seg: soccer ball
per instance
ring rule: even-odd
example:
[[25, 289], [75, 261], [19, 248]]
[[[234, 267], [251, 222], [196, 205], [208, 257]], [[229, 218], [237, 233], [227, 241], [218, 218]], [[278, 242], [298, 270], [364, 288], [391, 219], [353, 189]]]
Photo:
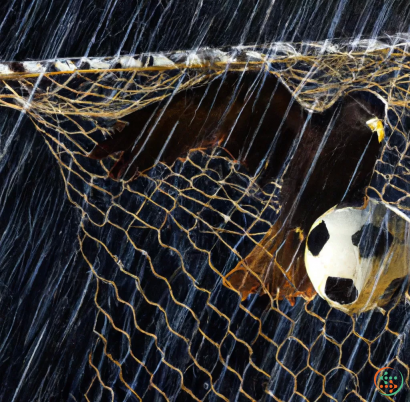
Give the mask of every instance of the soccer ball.
[[409, 268], [409, 248], [407, 240], [407, 222], [401, 217], [382, 204], [370, 200], [362, 207], [348, 207], [342, 208], [334, 207], [315, 221], [308, 235], [305, 253], [305, 263], [308, 275], [317, 293], [333, 307], [344, 311], [350, 314], [357, 313], [382, 306], [388, 303], [395, 292], [405, 282]]

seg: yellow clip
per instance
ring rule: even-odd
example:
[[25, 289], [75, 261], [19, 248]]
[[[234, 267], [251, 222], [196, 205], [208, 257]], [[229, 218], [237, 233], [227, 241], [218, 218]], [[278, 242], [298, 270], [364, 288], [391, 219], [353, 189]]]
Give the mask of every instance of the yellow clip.
[[385, 135], [384, 129], [382, 121], [376, 117], [367, 121], [366, 123], [372, 131], [377, 133], [379, 143], [384, 139]]

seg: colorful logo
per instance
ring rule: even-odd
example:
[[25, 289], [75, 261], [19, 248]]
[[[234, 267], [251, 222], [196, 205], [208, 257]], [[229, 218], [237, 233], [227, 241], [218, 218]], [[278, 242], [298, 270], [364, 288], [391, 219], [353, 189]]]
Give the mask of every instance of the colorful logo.
[[374, 382], [377, 390], [383, 395], [392, 396], [396, 394], [403, 388], [404, 382], [403, 376], [399, 370], [388, 367], [383, 367], [377, 371], [374, 377]]

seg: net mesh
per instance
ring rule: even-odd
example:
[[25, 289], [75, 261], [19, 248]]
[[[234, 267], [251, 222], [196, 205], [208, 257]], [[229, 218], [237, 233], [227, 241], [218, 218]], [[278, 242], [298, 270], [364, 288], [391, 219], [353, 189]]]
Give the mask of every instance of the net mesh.
[[95, 145], [112, 135], [121, 118], [148, 105], [173, 96], [176, 92], [208, 83], [228, 70], [261, 70], [278, 76], [305, 108], [318, 113], [327, 109], [341, 96], [351, 91], [364, 90], [376, 94], [386, 105], [385, 129], [386, 139], [368, 191], [369, 196], [394, 205], [406, 215], [410, 191], [408, 187], [408, 135], [406, 130], [409, 57], [406, 43], [377, 45], [366, 49], [308, 44], [276, 45], [259, 50], [260, 61], [219, 62], [194, 65], [183, 64], [166, 67], [111, 68], [70, 72], [17, 73], [2, 77], [0, 104], [27, 112], [59, 164], [69, 200], [81, 211], [80, 249], [97, 283], [94, 301], [98, 312], [94, 327], [95, 346], [88, 356], [93, 379], [83, 390], [87, 401], [108, 400], [273, 400], [277, 401], [322, 400], [377, 400], [380, 396], [372, 385], [373, 375], [383, 366], [398, 368], [405, 378], [404, 396], [409, 391], [410, 357], [407, 332], [410, 315], [406, 310], [407, 289], [402, 299], [393, 299], [384, 312], [373, 311], [352, 317], [330, 307], [321, 299], [308, 294], [289, 300], [267, 290], [263, 278], [255, 276], [262, 291], [246, 298], [227, 283], [226, 275], [243, 260], [268, 236], [280, 212], [281, 176], [262, 188], [223, 147], [191, 150], [186, 157], [170, 165], [159, 162], [136, 178], [115, 180], [108, 174], [120, 156], [114, 155], [100, 161], [90, 159], [88, 155]]

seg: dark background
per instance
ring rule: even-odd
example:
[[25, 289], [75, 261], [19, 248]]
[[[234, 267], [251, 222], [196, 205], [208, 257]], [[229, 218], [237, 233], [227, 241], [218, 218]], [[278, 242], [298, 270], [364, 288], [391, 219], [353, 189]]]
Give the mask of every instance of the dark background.
[[[58, 401], [77, 400], [69, 394], [77, 395], [91, 346], [95, 309], [91, 300], [93, 292], [90, 273], [78, 252], [77, 233], [79, 214], [67, 201], [59, 171], [55, 161], [31, 123], [26, 117], [10, 110], [1, 109], [0, 117], [0, 401]], [[146, 1], [114, 0], [110, 1], [70, 0], [7, 0], [0, 4], [0, 57], [2, 61], [88, 56], [104, 56], [151, 51], [193, 48], [200, 46], [221, 46], [279, 41], [322, 40], [329, 38], [369, 37], [408, 31], [410, 22], [408, 1], [358, 0], [327, 1], [323, 0], [233, 1]]]
[[331, 38], [370, 37], [401, 32], [408, 32], [410, 20], [408, 2], [404, 0], [275, 0], [218, 1], [212, 0], [197, 1], [177, 0], [140, 1], [132, 0], [4, 0], [0, 6], [0, 58], [7, 61], [61, 57], [98, 56], [183, 49], [205, 46], [217, 46], [260, 43], [275, 41], [325, 40]]

